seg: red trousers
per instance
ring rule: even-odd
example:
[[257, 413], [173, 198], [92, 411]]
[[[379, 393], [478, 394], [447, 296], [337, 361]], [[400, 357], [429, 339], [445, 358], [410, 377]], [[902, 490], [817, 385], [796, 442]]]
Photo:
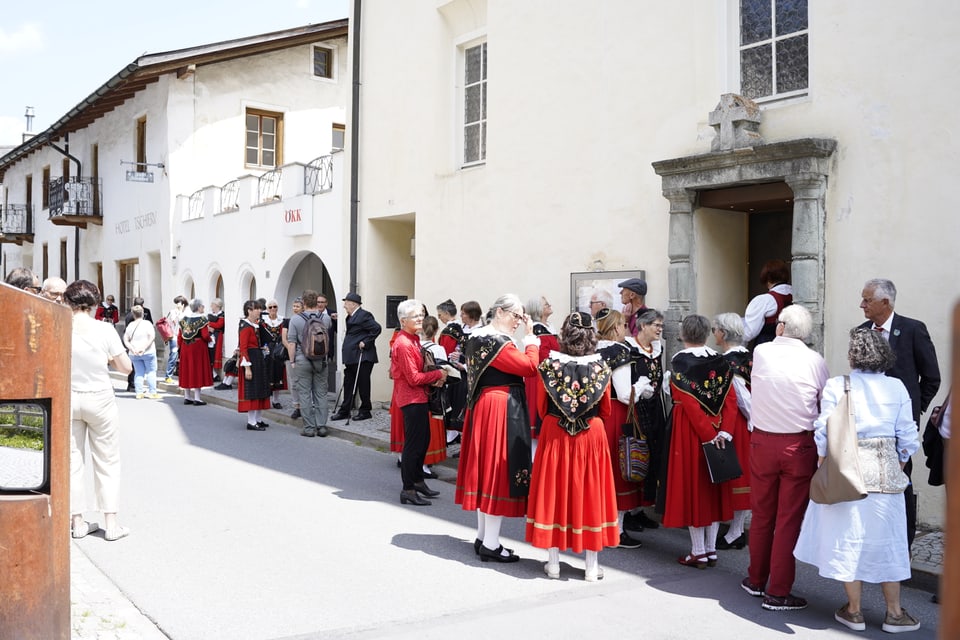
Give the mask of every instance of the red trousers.
[[795, 578], [796, 567], [793, 553], [809, 498], [810, 480], [817, 466], [817, 453], [812, 432], [777, 434], [756, 429], [752, 432], [750, 457], [752, 522], [749, 535], [750, 565], [748, 571], [751, 584], [762, 586], [768, 595], [781, 597], [789, 595]]

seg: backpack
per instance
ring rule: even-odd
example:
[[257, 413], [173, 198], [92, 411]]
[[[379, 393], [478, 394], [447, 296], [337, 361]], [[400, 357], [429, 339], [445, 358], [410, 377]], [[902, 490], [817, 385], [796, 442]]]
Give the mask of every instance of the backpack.
[[329, 334], [327, 329], [322, 320], [322, 315], [316, 314], [308, 316], [304, 311], [299, 314], [305, 321], [305, 326], [300, 342], [301, 350], [305, 358], [309, 360], [324, 360], [328, 358], [330, 353], [329, 344]]

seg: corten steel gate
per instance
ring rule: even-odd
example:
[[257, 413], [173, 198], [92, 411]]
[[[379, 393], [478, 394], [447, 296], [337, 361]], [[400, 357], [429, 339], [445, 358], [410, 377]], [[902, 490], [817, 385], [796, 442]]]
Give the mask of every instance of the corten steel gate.
[[70, 635], [69, 477], [70, 461], [70, 378], [72, 315], [70, 309], [0, 282], [0, 326], [4, 327], [0, 350], [0, 522], [0, 638], [36, 639], [68, 639]]

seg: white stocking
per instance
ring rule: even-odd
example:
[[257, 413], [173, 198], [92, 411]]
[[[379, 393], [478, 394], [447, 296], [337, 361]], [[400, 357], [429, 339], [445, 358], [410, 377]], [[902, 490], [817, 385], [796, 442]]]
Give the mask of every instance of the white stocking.
[[499, 538], [500, 530], [503, 517], [487, 514], [483, 514], [485, 522], [485, 534], [483, 540], [483, 546], [492, 551], [497, 550], [501, 545]]
[[695, 556], [700, 556], [705, 554], [705, 544], [704, 533], [705, 527], [694, 527], [688, 527], [691, 541], [691, 554]]
[[749, 510], [739, 510], [734, 512], [734, 516], [731, 522], [730, 528], [725, 536], [727, 543], [731, 543], [743, 534], [747, 514], [749, 513]]
[[483, 541], [485, 534], [485, 522], [484, 515], [478, 508], [477, 512], [477, 539]]
[[623, 524], [624, 522], [624, 517], [627, 511], [618, 511], [618, 529], [620, 533], [624, 532]]
[[590, 574], [597, 575], [599, 567], [598, 558], [598, 552], [587, 550], [585, 553], [585, 573], [589, 575]]
[[716, 539], [719, 528], [719, 522], [714, 522], [706, 528], [705, 526], [705, 552], [711, 554], [715, 554], [716, 550]]
[[559, 567], [559, 547], [549, 547], [548, 550], [548, 564], [552, 567]]

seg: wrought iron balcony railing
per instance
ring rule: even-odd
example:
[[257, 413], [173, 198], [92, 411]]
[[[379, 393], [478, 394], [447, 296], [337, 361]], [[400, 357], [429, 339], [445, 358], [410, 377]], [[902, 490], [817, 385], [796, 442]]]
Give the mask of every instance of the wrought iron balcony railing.
[[304, 194], [310, 194], [319, 193], [329, 191], [333, 188], [333, 155], [326, 155], [316, 158], [306, 165], [304, 172]]
[[5, 206], [0, 205], [0, 234], [7, 236], [31, 236], [34, 234], [32, 205], [22, 204], [9, 204]]
[[282, 169], [278, 168], [262, 174], [258, 180], [258, 202], [263, 203], [281, 199], [282, 195], [281, 183]]
[[66, 181], [61, 176], [51, 181], [48, 192], [49, 218], [54, 221], [58, 218], [101, 218], [102, 186], [99, 178], [70, 178]]

